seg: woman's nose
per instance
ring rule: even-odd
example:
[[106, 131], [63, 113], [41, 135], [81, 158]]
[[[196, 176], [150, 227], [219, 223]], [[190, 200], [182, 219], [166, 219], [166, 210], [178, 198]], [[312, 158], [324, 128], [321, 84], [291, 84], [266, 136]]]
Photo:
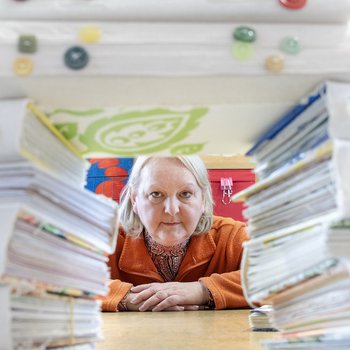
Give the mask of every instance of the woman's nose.
[[179, 202], [177, 198], [173, 198], [169, 197], [165, 200], [165, 211], [166, 213], [172, 215], [170, 216], [175, 216], [179, 211]]

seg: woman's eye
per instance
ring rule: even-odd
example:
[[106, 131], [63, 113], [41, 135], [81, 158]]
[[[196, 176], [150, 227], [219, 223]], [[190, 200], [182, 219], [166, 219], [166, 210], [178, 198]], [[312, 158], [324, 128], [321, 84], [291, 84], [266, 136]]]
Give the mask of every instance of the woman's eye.
[[149, 196], [151, 199], [158, 199], [162, 197], [162, 193], [160, 192], [155, 191], [155, 192], [150, 193]]
[[182, 193], [181, 191], [181, 197], [187, 199], [191, 198], [192, 194], [192, 193], [187, 191], [183, 191]]

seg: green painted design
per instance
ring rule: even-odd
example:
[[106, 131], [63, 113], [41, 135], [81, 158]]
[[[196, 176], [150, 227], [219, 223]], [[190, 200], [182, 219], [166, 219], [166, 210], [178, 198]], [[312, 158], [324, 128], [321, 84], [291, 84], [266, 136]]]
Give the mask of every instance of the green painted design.
[[51, 117], [57, 114], [65, 114], [77, 116], [88, 116], [97, 115], [104, 112], [104, 110], [102, 109], [94, 109], [81, 111], [77, 111], [68, 109], [56, 109], [51, 112], [46, 113], [47, 117]]
[[77, 135], [78, 129], [78, 125], [75, 123], [60, 123], [58, 124], [54, 124], [54, 125], [58, 130], [67, 140], [71, 140], [72, 139]]
[[175, 112], [167, 109], [157, 108], [146, 111], [135, 111], [128, 113], [100, 119], [88, 126], [84, 134], [80, 135], [79, 139], [87, 148], [84, 152], [84, 154], [91, 152], [100, 152], [123, 156], [133, 156], [141, 154], [149, 154], [166, 150], [175, 143], [183, 140], [189, 135], [190, 131], [196, 128], [199, 124], [200, 119], [208, 112], [208, 108], [197, 108], [184, 112]]
[[188, 155], [195, 154], [201, 151], [203, 148], [205, 144], [203, 143], [201, 144], [188, 144], [175, 146], [175, 147], [171, 149], [171, 154], [174, 155]]

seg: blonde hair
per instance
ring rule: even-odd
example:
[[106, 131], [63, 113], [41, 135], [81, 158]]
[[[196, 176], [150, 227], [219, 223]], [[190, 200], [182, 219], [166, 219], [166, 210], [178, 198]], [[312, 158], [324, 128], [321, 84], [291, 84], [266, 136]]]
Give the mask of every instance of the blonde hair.
[[[131, 198], [132, 193], [137, 191], [140, 182], [142, 169], [151, 158], [157, 158], [153, 156], [139, 156], [136, 160], [133, 166], [128, 182], [122, 191], [120, 198], [120, 203], [119, 218], [125, 232], [131, 236], [138, 237], [143, 231], [144, 227], [138, 215], [133, 210]], [[203, 203], [204, 211], [198, 223], [193, 235], [198, 235], [206, 233], [211, 228], [213, 220], [213, 202], [212, 193], [207, 170], [204, 163], [199, 156], [192, 155], [190, 156], [180, 156], [172, 157], [179, 160], [194, 176], [202, 192]]]

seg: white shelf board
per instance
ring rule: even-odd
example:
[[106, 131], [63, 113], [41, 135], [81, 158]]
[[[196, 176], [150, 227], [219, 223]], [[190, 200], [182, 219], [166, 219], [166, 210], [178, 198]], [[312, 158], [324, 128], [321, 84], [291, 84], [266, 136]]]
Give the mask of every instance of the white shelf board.
[[233, 109], [232, 116], [220, 126], [224, 137], [212, 136], [218, 138], [218, 148], [215, 153], [227, 153], [228, 149], [232, 150], [232, 154], [242, 154], [250, 148], [259, 135], [263, 132], [286, 111], [315, 88], [317, 84], [326, 79], [350, 81], [350, 71], [348, 74], [326, 75], [305, 75], [293, 76], [283, 75], [236, 77], [210, 77], [158, 78], [146, 77], [142, 78], [132, 77], [82, 77], [78, 79], [74, 77], [53, 77], [1, 78], [0, 83], [0, 98], [13, 98], [26, 96], [31, 98], [40, 106], [48, 106], [52, 108], [87, 108], [123, 106], [127, 107], [158, 106], [185, 107], [204, 106], [211, 107], [229, 106]]

